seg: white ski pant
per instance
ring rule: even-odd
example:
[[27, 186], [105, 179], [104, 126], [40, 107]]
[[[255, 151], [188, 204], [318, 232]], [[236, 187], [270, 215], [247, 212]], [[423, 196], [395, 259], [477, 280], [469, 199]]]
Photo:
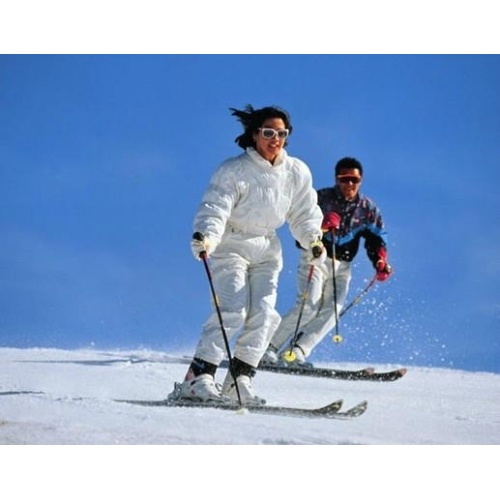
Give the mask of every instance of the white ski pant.
[[[335, 325], [336, 321], [334, 299], [334, 289], [332, 259], [328, 258], [323, 264], [315, 265], [299, 326], [300, 337], [297, 343], [302, 349], [306, 358]], [[303, 251], [299, 262], [298, 279], [298, 292], [295, 306], [283, 317], [279, 326], [273, 335], [270, 343], [279, 350], [288, 348], [297, 327], [297, 322], [304, 299], [310, 267], [307, 251]], [[336, 267], [335, 273], [337, 304], [337, 313], [339, 314], [345, 302], [351, 279], [351, 262], [335, 261]]]
[[[229, 342], [235, 344], [231, 349], [231, 355], [256, 368], [269, 343], [270, 337], [280, 323], [280, 316], [276, 310], [278, 277], [283, 265], [281, 243], [275, 232], [264, 236], [246, 234], [238, 230], [229, 228], [219, 245], [209, 259], [209, 265], [225, 331]], [[215, 309], [204, 325], [194, 356], [218, 366], [227, 353], [218, 316]]]

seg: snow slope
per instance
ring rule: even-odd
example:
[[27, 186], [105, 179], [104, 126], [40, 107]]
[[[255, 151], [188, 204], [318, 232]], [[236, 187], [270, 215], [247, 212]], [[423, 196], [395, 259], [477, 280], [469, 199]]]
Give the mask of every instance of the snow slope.
[[[243, 415], [217, 410], [139, 407], [113, 402], [113, 399], [162, 399], [172, 390], [174, 381], [182, 380], [187, 368], [186, 364], [166, 362], [167, 357], [163, 353], [149, 351], [100, 353], [89, 350], [69, 351], [50, 349], [0, 349], [0, 444], [178, 444], [302, 444], [306, 445], [363, 444], [375, 445], [398, 444], [500, 444], [500, 375], [440, 369], [410, 367], [408, 374], [400, 381], [385, 383], [326, 380], [260, 372], [255, 378], [254, 387], [269, 403], [315, 407], [343, 397], [346, 407], [367, 398], [370, 406], [364, 415], [352, 421], [309, 420], [263, 415]], [[217, 379], [222, 379], [226, 370], [220, 368]], [[391, 366], [376, 366], [381, 371]], [[336, 367], [357, 367], [344, 364]]]
[[[236, 413], [214, 410], [139, 407], [111, 401], [116, 398], [164, 398], [186, 371], [187, 364], [165, 362], [172, 357], [160, 352], [134, 351], [97, 352], [90, 350], [68, 351], [52, 349], [5, 349], [0, 349], [0, 468], [2, 476], [2, 496], [11, 500], [42, 497], [52, 499], [83, 498], [112, 499], [163, 498], [191, 498], [200, 494], [206, 499], [232, 499], [236, 496], [252, 497], [263, 492], [265, 498], [362, 498], [374, 496], [386, 499], [415, 498], [494, 498], [500, 439], [500, 375], [413, 367], [403, 379], [389, 383], [335, 381], [259, 372], [255, 380], [256, 390], [274, 404], [318, 406], [343, 397], [347, 406], [368, 398], [370, 406], [364, 415], [353, 421], [318, 420]], [[470, 446], [426, 446], [422, 445], [466, 445]], [[373, 445], [369, 446], [334, 446], [330, 445]], [[336, 366], [354, 368], [355, 364]], [[222, 380], [225, 369], [217, 375]], [[377, 366], [381, 370], [393, 367]]]

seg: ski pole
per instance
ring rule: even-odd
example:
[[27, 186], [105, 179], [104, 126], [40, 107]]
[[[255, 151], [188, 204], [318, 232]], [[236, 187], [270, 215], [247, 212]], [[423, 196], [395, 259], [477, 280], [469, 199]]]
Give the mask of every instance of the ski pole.
[[343, 337], [339, 332], [339, 318], [337, 300], [337, 284], [336, 275], [335, 258], [336, 254], [335, 249], [335, 234], [334, 229], [331, 230], [332, 242], [332, 264], [333, 286], [334, 313], [335, 315], [335, 334], [332, 339], [335, 343], [339, 343], [343, 341]]
[[[230, 348], [229, 342], [227, 336], [224, 326], [218, 298], [214, 288], [212, 276], [208, 263], [208, 259], [206, 251], [203, 251], [199, 254], [204, 264], [210, 287], [221, 330], [227, 354], [228, 355], [229, 371], [235, 383], [239, 406], [242, 407], [242, 402], [238, 384], [236, 380]], [[203, 235], [196, 231], [193, 235], [193, 239], [200, 241], [203, 241]]]
[[363, 290], [360, 292], [358, 294], [340, 313], [340, 317], [344, 315], [347, 311], [358, 303], [359, 303], [362, 298], [375, 283], [376, 281], [376, 275], [374, 275], [374, 276]]
[[288, 351], [283, 354], [283, 358], [288, 362], [292, 362], [296, 359], [296, 355], [293, 352], [293, 348], [297, 340], [298, 334], [303, 312], [308, 295], [313, 274], [314, 270], [314, 264], [311, 264], [310, 266], [306, 284], [306, 288], [302, 300], [301, 307], [299, 313], [295, 330], [294, 335], [290, 343]]

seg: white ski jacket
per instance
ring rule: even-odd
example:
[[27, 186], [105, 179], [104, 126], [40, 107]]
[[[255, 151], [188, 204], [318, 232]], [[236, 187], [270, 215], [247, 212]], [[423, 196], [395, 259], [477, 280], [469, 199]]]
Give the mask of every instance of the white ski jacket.
[[224, 161], [213, 175], [194, 220], [194, 232], [200, 232], [209, 238], [212, 251], [217, 247], [226, 232], [233, 228], [248, 234], [263, 236], [273, 236], [275, 231], [287, 221], [292, 235], [304, 248], [308, 248], [311, 242], [322, 237], [321, 225], [323, 216], [321, 210], [317, 204], [317, 194], [312, 185], [312, 175], [307, 165], [298, 158], [292, 157], [282, 150], [274, 165], [266, 160], [253, 148], [248, 148], [242, 155]]

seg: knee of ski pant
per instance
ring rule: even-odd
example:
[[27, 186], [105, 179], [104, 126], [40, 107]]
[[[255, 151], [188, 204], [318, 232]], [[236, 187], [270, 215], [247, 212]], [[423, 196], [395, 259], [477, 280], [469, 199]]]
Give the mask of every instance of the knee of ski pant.
[[247, 315], [247, 311], [245, 307], [238, 309], [229, 311], [225, 310], [221, 311], [221, 314], [223, 319], [223, 323], [225, 328], [232, 329], [236, 330], [241, 328], [243, 325]]
[[309, 322], [316, 316], [319, 310], [319, 305], [315, 304], [307, 304], [307, 302], [304, 306], [302, 313], [301, 322], [302, 325], [306, 325]]
[[281, 315], [277, 312], [276, 308], [268, 311], [268, 315], [266, 323], [266, 329], [269, 333], [268, 337], [277, 329], [281, 321]]

